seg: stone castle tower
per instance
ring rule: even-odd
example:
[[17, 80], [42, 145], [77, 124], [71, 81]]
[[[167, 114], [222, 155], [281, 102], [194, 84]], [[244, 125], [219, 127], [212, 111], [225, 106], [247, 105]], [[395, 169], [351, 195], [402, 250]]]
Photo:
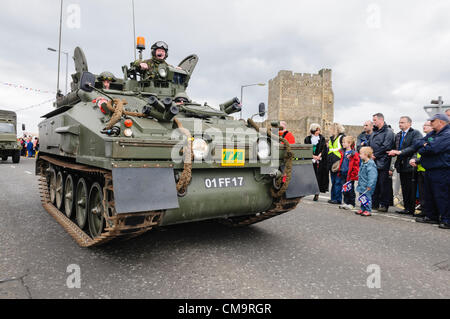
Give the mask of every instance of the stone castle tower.
[[291, 71], [280, 71], [276, 77], [269, 81], [269, 92], [268, 122], [275, 120], [287, 121], [288, 130], [292, 132], [296, 138], [297, 142], [303, 143], [303, 139], [308, 133], [310, 124], [317, 123], [321, 125], [324, 130], [328, 125], [334, 121], [334, 96], [332, 88], [332, 71], [329, 69], [321, 69], [318, 74], [300, 73], [294, 73]]

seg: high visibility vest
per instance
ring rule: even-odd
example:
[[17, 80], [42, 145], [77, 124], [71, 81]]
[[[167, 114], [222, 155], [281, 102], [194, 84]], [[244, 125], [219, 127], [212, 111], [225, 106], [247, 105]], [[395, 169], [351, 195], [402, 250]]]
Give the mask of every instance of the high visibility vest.
[[[417, 171], [420, 172], [424, 172], [426, 171], [424, 167], [420, 164], [418, 164], [417, 167]], [[417, 155], [418, 160], [421, 156], [420, 154], [417, 154]]]
[[339, 158], [341, 158], [341, 154], [339, 151], [342, 147], [341, 143], [340, 142], [341, 135], [339, 135], [335, 140], [333, 144], [330, 138], [328, 145], [329, 149], [328, 155], [329, 154], [334, 154]]

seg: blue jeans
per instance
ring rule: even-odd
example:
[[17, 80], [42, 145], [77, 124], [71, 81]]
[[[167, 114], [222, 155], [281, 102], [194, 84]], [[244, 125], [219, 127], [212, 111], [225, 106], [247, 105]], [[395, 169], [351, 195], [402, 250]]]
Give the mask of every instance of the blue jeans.
[[331, 200], [338, 201], [336, 202], [341, 203], [342, 201], [342, 192], [343, 180], [339, 177], [338, 177], [337, 173], [330, 172], [331, 180], [332, 184], [331, 193]]
[[[365, 194], [370, 202], [367, 206], [366, 205], [364, 210], [370, 212], [372, 211], [372, 196], [374, 192], [372, 189], [371, 191], [367, 191]], [[358, 195], [360, 196], [363, 194], [361, 193]], [[362, 210], [362, 207], [361, 208]]]

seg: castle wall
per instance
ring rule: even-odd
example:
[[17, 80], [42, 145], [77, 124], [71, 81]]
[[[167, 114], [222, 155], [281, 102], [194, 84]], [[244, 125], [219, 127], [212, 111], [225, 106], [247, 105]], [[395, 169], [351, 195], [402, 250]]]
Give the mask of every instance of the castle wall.
[[[326, 128], [328, 124], [334, 122], [334, 94], [332, 88], [332, 70], [328, 69], [322, 69], [317, 74], [303, 73], [295, 73], [285, 70], [280, 71], [276, 77], [269, 81], [269, 98], [268, 117], [267, 124], [274, 120], [286, 121], [288, 126], [288, 130], [294, 134], [297, 142], [303, 143], [304, 138], [309, 134], [309, 128], [312, 123], [318, 123], [323, 127], [322, 134], [329, 138]], [[347, 126], [351, 136], [358, 130], [358, 134], [362, 131], [362, 127]]]

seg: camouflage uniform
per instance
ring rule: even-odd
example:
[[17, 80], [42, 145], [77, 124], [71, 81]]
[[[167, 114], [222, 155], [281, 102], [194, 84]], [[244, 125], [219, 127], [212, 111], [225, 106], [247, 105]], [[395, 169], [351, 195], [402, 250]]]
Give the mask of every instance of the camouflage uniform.
[[162, 61], [155, 58], [150, 58], [152, 59], [141, 61], [143, 60], [138, 60], [134, 62], [134, 66], [138, 68], [140, 68], [140, 64], [145, 62], [148, 66], [148, 70], [142, 70], [145, 79], [154, 79], [158, 74], [158, 70], [162, 64], [163, 67], [167, 67], [168, 65], [164, 60]]
[[[152, 52], [152, 58], [148, 60], [138, 60], [134, 62], [134, 67], [140, 68], [140, 63], [146, 63], [148, 66], [148, 70], [140, 70], [144, 72], [143, 73], [144, 79], [154, 79], [158, 74], [158, 70], [162, 67], [167, 69], [168, 65], [165, 61], [168, 56], [168, 47], [166, 43], [162, 41], [159, 41], [153, 44], [151, 48]], [[166, 52], [164, 60], [158, 59], [156, 56], [156, 49], [162, 49]]]

